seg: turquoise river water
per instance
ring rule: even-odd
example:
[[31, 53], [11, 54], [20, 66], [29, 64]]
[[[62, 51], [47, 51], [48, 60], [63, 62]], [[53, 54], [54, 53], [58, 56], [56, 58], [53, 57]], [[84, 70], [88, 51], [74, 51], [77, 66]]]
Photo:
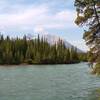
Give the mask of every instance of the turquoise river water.
[[0, 100], [100, 100], [100, 89], [99, 91], [100, 85], [100, 77], [95, 76], [90, 74], [89, 71], [89, 69], [86, 63], [79, 63], [81, 64], [62, 65], [33, 65], [25, 66], [27, 65], [13, 66], [10, 67], [6, 66], [7, 67], [2, 66], [0, 68]]

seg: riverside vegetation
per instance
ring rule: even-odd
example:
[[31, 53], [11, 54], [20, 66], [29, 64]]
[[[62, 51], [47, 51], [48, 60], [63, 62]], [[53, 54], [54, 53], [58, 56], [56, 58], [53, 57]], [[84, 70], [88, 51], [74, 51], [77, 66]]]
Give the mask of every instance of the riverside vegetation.
[[53, 45], [49, 44], [46, 39], [42, 37], [41, 39], [38, 34], [38, 38], [32, 39], [27, 39], [27, 37], [25, 36], [22, 38], [15, 38], [13, 39], [8, 36], [5, 39], [2, 34], [1, 36], [0, 34], [0, 63], [1, 65], [6, 64], [36, 64], [66, 64], [77, 63], [81, 61], [86, 61], [87, 59], [86, 54], [84, 53], [78, 53], [76, 48], [75, 47], [69, 48], [71, 49], [67, 48], [66, 47], [62, 40], [59, 39], [58, 43], [56, 43]]

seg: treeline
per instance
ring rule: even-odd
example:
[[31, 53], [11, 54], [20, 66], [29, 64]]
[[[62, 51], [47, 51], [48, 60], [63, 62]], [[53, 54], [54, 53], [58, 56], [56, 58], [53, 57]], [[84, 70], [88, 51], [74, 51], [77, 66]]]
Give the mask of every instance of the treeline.
[[29, 64], [66, 64], [75, 63], [79, 62], [83, 60], [82, 57], [84, 58], [82, 55], [81, 59], [80, 58], [79, 54], [77, 53], [77, 49], [73, 47], [70, 49], [66, 48], [65, 44], [59, 39], [59, 42], [53, 45], [50, 45], [45, 38], [41, 38], [40, 39], [39, 34], [37, 39], [27, 39], [27, 37], [25, 36], [22, 38], [11, 39], [8, 35], [5, 39], [2, 34], [1, 36], [0, 34], [0, 62], [1, 66], [3, 64], [24, 64], [22, 63]]

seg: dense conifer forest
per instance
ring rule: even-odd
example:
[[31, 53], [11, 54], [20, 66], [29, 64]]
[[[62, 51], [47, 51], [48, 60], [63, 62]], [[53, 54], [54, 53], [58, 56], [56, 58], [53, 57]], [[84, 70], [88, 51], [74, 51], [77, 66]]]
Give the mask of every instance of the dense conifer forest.
[[70, 48], [66, 48], [66, 47], [62, 40], [59, 39], [58, 43], [53, 44], [55, 45], [50, 45], [45, 38], [41, 37], [41, 39], [38, 34], [38, 38], [32, 39], [27, 39], [27, 37], [25, 36], [22, 38], [10, 38], [8, 35], [5, 39], [2, 34], [1, 36], [0, 34], [0, 65], [7, 64], [66, 64], [77, 63], [81, 61], [86, 61], [86, 55], [85, 55], [82, 53], [79, 54], [77, 51], [77, 49], [73, 47], [69, 49]]

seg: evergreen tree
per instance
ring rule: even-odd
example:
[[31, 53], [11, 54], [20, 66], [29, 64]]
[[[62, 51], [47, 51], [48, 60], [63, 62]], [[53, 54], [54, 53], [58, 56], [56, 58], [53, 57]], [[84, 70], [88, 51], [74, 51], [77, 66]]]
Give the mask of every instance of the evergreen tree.
[[[75, 23], [78, 25], [83, 25], [85, 26], [86, 24], [86, 29], [88, 26], [88, 29], [86, 30], [84, 30], [84, 34], [83, 37], [85, 40], [87, 45], [89, 46], [90, 50], [90, 51], [93, 55], [92, 54], [93, 58], [95, 58], [93, 62], [100, 63], [100, 60], [96, 60], [99, 59], [100, 59], [100, 0], [75, 0], [75, 5], [77, 13], [77, 17]], [[100, 65], [99, 66], [100, 68]]]
[[66, 47], [64, 43], [63, 44], [62, 40], [59, 40], [59, 42], [54, 44], [55, 45], [50, 45], [46, 40], [46, 39], [42, 37], [41, 39], [38, 34], [38, 38], [34, 39], [30, 39], [32, 40], [26, 38], [26, 36], [25, 36], [22, 38], [16, 38], [12, 39], [8, 36], [5, 38], [3, 38], [3, 35], [0, 35], [0, 64], [19, 64], [23, 63], [32, 64], [62, 64], [67, 63], [65, 64], [70, 63], [77, 62], [78, 54], [75, 48], [73, 48], [70, 50], [67, 48]]

